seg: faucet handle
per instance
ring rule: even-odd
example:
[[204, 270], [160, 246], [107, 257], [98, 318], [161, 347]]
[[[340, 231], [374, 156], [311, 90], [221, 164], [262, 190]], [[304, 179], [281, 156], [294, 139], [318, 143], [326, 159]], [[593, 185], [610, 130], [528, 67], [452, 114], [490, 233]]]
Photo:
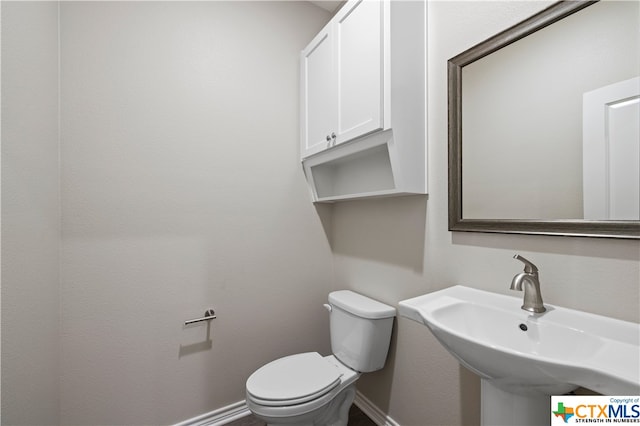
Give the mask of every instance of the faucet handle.
[[515, 259], [519, 260], [525, 264], [524, 271], [526, 273], [536, 273], [538, 272], [538, 268], [531, 262], [518, 254], [515, 254], [514, 257]]

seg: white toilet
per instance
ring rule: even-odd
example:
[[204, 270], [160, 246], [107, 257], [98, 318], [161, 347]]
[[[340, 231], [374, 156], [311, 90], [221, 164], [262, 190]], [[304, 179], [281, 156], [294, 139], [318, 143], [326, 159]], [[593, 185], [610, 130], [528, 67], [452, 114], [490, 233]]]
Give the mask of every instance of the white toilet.
[[383, 368], [387, 356], [395, 313], [395, 308], [348, 290], [329, 293], [327, 308], [330, 312], [330, 327], [332, 355], [323, 357], [316, 352], [297, 354], [275, 360], [258, 369], [248, 379], [246, 385], [246, 403], [251, 412], [270, 426], [283, 425], [312, 426], [346, 426], [350, 407], [355, 397], [355, 383], [362, 372], [371, 372]]

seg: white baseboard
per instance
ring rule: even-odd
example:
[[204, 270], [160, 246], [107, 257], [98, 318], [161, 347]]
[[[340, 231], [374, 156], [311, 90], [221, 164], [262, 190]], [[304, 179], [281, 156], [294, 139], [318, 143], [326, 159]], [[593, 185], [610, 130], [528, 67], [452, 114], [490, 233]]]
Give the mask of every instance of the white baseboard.
[[[251, 414], [244, 400], [238, 402], [184, 421], [176, 424], [173, 426], [223, 426], [233, 421]], [[357, 392], [355, 397], [354, 404], [378, 426], [401, 426], [387, 415], [359, 392]]]
[[375, 423], [379, 426], [400, 426], [400, 424], [395, 421], [365, 397], [358, 391], [355, 398], [354, 403], [357, 407]]
[[251, 414], [244, 400], [242, 400], [221, 408], [198, 416], [179, 423], [173, 426], [223, 426], [233, 421]]

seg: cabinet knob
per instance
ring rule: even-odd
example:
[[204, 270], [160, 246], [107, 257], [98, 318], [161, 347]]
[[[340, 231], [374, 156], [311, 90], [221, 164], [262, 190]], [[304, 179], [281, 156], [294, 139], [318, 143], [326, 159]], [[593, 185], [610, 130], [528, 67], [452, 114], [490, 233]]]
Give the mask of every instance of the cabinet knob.
[[328, 148], [334, 146], [335, 146], [336, 140], [336, 136], [335, 132], [332, 132], [331, 135], [327, 135], [326, 137], [326, 141], [328, 142], [327, 146]]

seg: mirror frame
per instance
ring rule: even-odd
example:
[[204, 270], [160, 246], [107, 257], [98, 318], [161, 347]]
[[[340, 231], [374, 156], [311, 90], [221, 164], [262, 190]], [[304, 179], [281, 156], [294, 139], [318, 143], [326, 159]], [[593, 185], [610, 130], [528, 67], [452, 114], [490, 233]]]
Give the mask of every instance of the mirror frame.
[[532, 16], [459, 54], [448, 61], [448, 86], [449, 184], [449, 231], [532, 234], [640, 239], [640, 221], [610, 221], [561, 219], [557, 220], [483, 219], [463, 219], [462, 186], [462, 72], [463, 67], [591, 5], [599, 1], [560, 1]]

